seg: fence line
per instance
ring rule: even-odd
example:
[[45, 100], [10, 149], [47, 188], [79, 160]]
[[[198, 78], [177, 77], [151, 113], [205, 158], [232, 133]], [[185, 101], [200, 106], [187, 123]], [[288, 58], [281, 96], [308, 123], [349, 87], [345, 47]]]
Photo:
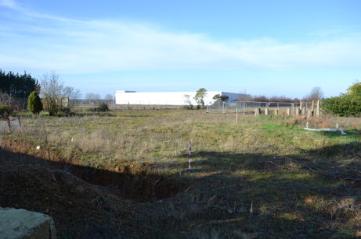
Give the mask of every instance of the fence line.
[[261, 115], [280, 115], [295, 116], [320, 117], [320, 101], [318, 100], [316, 101], [300, 101], [299, 103], [289, 102], [265, 102], [249, 101], [225, 102], [219, 101], [207, 107], [207, 113], [234, 113], [244, 115], [250, 115], [252, 114], [256, 116]]

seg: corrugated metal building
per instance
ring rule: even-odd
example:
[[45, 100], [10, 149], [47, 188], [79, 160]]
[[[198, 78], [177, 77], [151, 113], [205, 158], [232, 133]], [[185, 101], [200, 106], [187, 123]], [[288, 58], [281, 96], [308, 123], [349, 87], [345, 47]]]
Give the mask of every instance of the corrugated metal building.
[[[115, 100], [116, 104], [120, 105], [124, 105], [128, 104], [133, 105], [170, 105], [174, 106], [191, 105], [198, 105], [194, 99], [196, 92], [142, 92], [128, 91], [118, 90], [115, 94]], [[204, 101], [205, 105], [211, 105], [216, 101], [212, 98], [216, 95], [228, 96], [228, 102], [237, 101], [240, 96], [244, 96], [244, 94], [216, 91], [207, 91]]]

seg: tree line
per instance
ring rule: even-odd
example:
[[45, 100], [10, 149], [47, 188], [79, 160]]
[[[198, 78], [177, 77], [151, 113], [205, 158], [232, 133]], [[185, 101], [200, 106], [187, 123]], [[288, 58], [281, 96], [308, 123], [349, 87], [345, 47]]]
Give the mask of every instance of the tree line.
[[30, 75], [26, 73], [21, 74], [10, 72], [6, 72], [0, 69], [0, 98], [1, 102], [15, 105], [18, 107], [24, 107], [24, 103], [25, 103], [27, 98], [32, 91], [40, 90], [40, 86], [37, 80]]
[[19, 110], [27, 108], [30, 111], [37, 114], [44, 109], [48, 111], [50, 115], [54, 115], [60, 111], [65, 110], [69, 111], [69, 99], [74, 99], [80, 97], [80, 92], [72, 87], [66, 86], [59, 80], [59, 76], [54, 73], [44, 75], [40, 84], [37, 79], [33, 78], [30, 74], [25, 73], [21, 74], [10, 72], [12, 71], [6, 72], [0, 69], [0, 101], [1, 115], [8, 114], [15, 109]]
[[[43, 109], [48, 111], [50, 115], [54, 115], [59, 111], [64, 110], [68, 110], [69, 104], [64, 108], [63, 99], [66, 98], [67, 100], [79, 98], [80, 94], [79, 90], [64, 85], [59, 80], [59, 76], [55, 73], [44, 75], [41, 84], [29, 74], [25, 72], [21, 74], [0, 70], [0, 112], [9, 112], [12, 110], [8, 106], [17, 109], [24, 109], [27, 101], [27, 108], [34, 113], [38, 113]], [[309, 101], [322, 99], [322, 108], [326, 111], [341, 116], [361, 116], [361, 82], [357, 82], [351, 86], [346, 92], [337, 97], [323, 98], [322, 90], [318, 87], [313, 88], [309, 94], [302, 99], [285, 97], [277, 97], [255, 96], [245, 95], [237, 100], [246, 101], [271, 102], [293, 102], [297, 103], [301, 100]], [[205, 103], [204, 98], [208, 92], [204, 87], [197, 90], [194, 100], [197, 102], [197, 108], [204, 108]], [[217, 95], [213, 97], [217, 101], [228, 102], [228, 97]], [[86, 98], [91, 99], [96, 98], [101, 98], [97, 95], [88, 94]], [[112, 99], [111, 94], [107, 98]]]

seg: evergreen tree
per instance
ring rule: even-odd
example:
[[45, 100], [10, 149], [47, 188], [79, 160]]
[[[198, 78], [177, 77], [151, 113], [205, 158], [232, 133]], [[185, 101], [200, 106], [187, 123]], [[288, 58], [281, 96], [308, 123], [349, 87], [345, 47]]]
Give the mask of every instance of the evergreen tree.
[[35, 90], [39, 90], [39, 85], [36, 79], [35, 79], [30, 75], [25, 72], [24, 74], [20, 75], [18, 73], [16, 74], [12, 72], [11, 71], [7, 73], [4, 71], [0, 70], [0, 92], [3, 93], [8, 94], [11, 98], [18, 99], [22, 99], [26, 100], [28, 96], [31, 92]]
[[32, 112], [34, 114], [38, 114], [43, 110], [43, 106], [40, 98], [37, 92], [35, 91], [34, 91], [29, 95], [28, 100], [28, 110]]

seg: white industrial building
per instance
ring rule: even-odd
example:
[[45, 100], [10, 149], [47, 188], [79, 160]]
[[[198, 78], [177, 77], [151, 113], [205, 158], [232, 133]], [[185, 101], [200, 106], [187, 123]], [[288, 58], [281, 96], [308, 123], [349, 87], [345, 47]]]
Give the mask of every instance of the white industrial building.
[[[140, 92], [119, 90], [115, 92], [115, 103], [119, 105], [128, 105], [126, 104], [135, 105], [170, 105], [174, 106], [191, 105], [198, 105], [194, 99], [196, 92]], [[216, 101], [212, 98], [218, 94], [222, 96], [228, 96], [228, 102], [236, 101], [240, 97], [245, 95], [238, 93], [233, 93], [217, 91], [207, 91], [203, 101], [207, 105], [211, 105]]]

